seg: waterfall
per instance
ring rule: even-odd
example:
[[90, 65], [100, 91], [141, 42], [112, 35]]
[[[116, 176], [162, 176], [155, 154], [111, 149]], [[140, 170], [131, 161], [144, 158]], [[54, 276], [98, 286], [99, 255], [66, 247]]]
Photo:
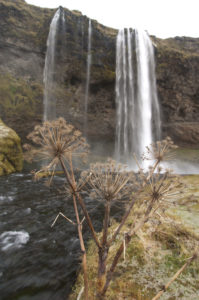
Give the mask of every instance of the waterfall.
[[84, 109], [84, 132], [86, 135], [87, 131], [87, 121], [88, 103], [89, 92], [90, 76], [90, 72], [92, 56], [91, 51], [91, 46], [92, 32], [92, 28], [91, 19], [89, 19], [88, 32], [88, 40], [87, 57], [87, 63], [86, 80], [85, 96]]
[[118, 32], [116, 44], [116, 104], [117, 114], [116, 129], [115, 152], [117, 160], [123, 160], [129, 163], [132, 159], [132, 155], [134, 152], [139, 159], [144, 151], [146, 146], [150, 145], [153, 141], [160, 138], [160, 113], [157, 94], [155, 71], [155, 64], [153, 46], [149, 36], [145, 31], [137, 30], [133, 31], [129, 29], [125, 30], [123, 29]]
[[44, 72], [43, 76], [44, 88], [44, 112], [43, 119], [46, 120], [52, 120], [56, 118], [56, 106], [55, 85], [55, 80], [54, 76], [55, 70], [55, 62], [56, 44], [56, 40], [59, 22], [60, 21], [63, 26], [64, 29], [65, 27], [65, 20], [64, 11], [63, 11], [60, 6], [59, 8], [56, 12], [51, 22], [47, 41], [47, 48], [45, 60]]

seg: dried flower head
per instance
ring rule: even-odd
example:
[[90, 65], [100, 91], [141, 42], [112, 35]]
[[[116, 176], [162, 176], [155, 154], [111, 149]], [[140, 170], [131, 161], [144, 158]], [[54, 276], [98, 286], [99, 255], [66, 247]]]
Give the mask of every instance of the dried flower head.
[[25, 145], [24, 147], [27, 151], [25, 155], [25, 159], [29, 161], [36, 160], [44, 160], [48, 162], [47, 165], [42, 167], [41, 171], [47, 171], [52, 170], [53, 173], [56, 167], [60, 162], [60, 158], [67, 162], [74, 156], [80, 156], [82, 159], [88, 152], [88, 146], [80, 131], [75, 129], [72, 125], [68, 124], [62, 117], [58, 119], [53, 121], [46, 121], [41, 125], [35, 126], [34, 130], [29, 134], [27, 138], [31, 141], [33, 145]]
[[[171, 170], [164, 170], [161, 168], [157, 168], [157, 172], [148, 177], [147, 174], [142, 174], [142, 179], [140, 176], [139, 178], [144, 184], [143, 191], [139, 194], [135, 205], [133, 210], [134, 224], [139, 220], [143, 218], [143, 216], [148, 219], [152, 214], [157, 213], [163, 213], [166, 209], [172, 205], [175, 205], [179, 195], [182, 185], [180, 179], [177, 175], [173, 174]], [[145, 179], [143, 179], [143, 176], [145, 176]]]
[[178, 148], [173, 142], [170, 137], [167, 137], [167, 138], [161, 141], [156, 141], [158, 142], [153, 143], [149, 146], [146, 147], [146, 152], [143, 154], [142, 159], [145, 160], [155, 160], [158, 162], [160, 162], [164, 160], [168, 160], [172, 159], [175, 155], [175, 149]]
[[148, 201], [150, 201], [156, 203], [159, 207], [164, 208], [175, 203], [176, 198], [177, 200], [177, 195], [179, 195], [181, 187], [181, 183], [179, 178], [177, 175], [173, 174], [171, 170], [168, 169], [167, 168], [163, 174], [161, 168], [157, 170], [157, 173], [153, 174], [153, 176], [149, 178], [149, 181], [144, 192], [145, 196], [144, 198]]
[[127, 185], [134, 177], [134, 173], [126, 171], [126, 166], [119, 164], [110, 159], [105, 163], [99, 163], [91, 164], [90, 169], [86, 175], [84, 171], [83, 177], [86, 178], [87, 182], [89, 186], [93, 191], [92, 196], [108, 201], [112, 201], [120, 198], [130, 192]]

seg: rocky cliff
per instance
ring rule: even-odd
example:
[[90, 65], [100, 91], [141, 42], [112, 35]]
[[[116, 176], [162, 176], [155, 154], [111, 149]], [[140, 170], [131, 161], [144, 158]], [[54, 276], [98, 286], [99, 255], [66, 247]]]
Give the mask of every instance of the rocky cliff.
[[162, 40], [155, 38], [155, 42], [157, 46], [156, 58], [157, 72], [157, 82], [159, 99], [162, 109], [163, 133], [172, 137], [178, 144], [189, 147], [192, 146], [199, 147], [199, 39], [197, 39], [186, 37], [177, 37], [173, 39]]
[[[46, 45], [50, 22], [55, 12], [53, 9], [45, 9], [29, 5], [24, 0], [0, 0], [0, 117], [19, 134], [23, 141], [28, 132], [32, 129], [34, 125], [42, 120], [43, 112], [43, 72], [45, 59]], [[158, 92], [161, 106], [163, 135], [171, 135], [178, 144], [193, 147], [199, 147], [199, 39], [179, 38], [162, 40], [152, 37], [156, 47]], [[58, 34], [56, 55], [55, 59], [57, 68], [55, 69], [57, 114], [63, 116], [79, 128], [83, 129], [84, 113], [84, 105], [86, 78], [86, 70], [88, 35], [88, 18], [77, 11], [70, 11], [64, 8], [66, 20], [65, 30]], [[105, 142], [114, 141], [115, 127], [115, 46], [117, 31], [103, 26], [92, 19], [92, 57], [90, 91], [88, 105], [88, 136], [92, 142], [103, 139]]]

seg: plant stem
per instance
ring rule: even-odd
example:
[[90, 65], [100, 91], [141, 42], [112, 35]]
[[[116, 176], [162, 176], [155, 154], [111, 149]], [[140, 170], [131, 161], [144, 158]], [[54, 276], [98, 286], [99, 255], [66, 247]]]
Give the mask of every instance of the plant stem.
[[[134, 197], [131, 201], [130, 205], [123, 217], [122, 220], [114, 233], [111, 239], [108, 243], [108, 247], [110, 247], [115, 240], [118, 234], [119, 234], [127, 219], [136, 201], [136, 197]], [[151, 171], [147, 177], [145, 182], [144, 183], [143, 187], [142, 185], [142, 191], [143, 189], [146, 185], [147, 181], [149, 181], [153, 174], [159, 163], [159, 161], [156, 161]], [[141, 190], [137, 192], [137, 193], [141, 192]]]
[[113, 235], [111, 239], [108, 243], [109, 248], [113, 243], [115, 240], [117, 236], [120, 232], [128, 217], [135, 203], [136, 199], [135, 197], [134, 199], [132, 199], [131, 203], [128, 209], [124, 215], [121, 222], [120, 223]]
[[156, 296], [152, 298], [152, 300], [156, 300], [160, 298], [163, 293], [166, 292], [166, 291], [172, 283], [174, 281], [178, 278], [178, 277], [184, 270], [189, 264], [191, 264], [193, 260], [197, 258], [197, 252], [196, 250], [191, 258], [189, 258], [189, 259], [175, 274], [168, 282], [161, 291], [160, 290]]
[[92, 222], [89, 216], [85, 205], [82, 198], [78, 192], [77, 192], [72, 183], [70, 179], [70, 177], [63, 161], [62, 157], [60, 157], [60, 162], [64, 172], [66, 178], [74, 194], [76, 194], [78, 201], [82, 209], [86, 220], [91, 232], [93, 238], [98, 248], [101, 248], [101, 246], [98, 240], [96, 233], [92, 224]]
[[107, 201], [105, 207], [104, 223], [103, 226], [103, 233], [102, 242], [102, 246], [105, 246], [107, 242], [108, 230], [110, 215], [110, 201]]
[[77, 226], [80, 243], [80, 245], [82, 253], [82, 262], [84, 277], [84, 288], [85, 300], [88, 300], [88, 278], [87, 267], [87, 263], [86, 252], [83, 238], [82, 231], [82, 224], [80, 222], [79, 215], [77, 207], [76, 198], [74, 194], [73, 195], [73, 202], [76, 218], [77, 222]]
[[98, 294], [100, 295], [103, 287], [105, 278], [106, 270], [106, 263], [108, 255], [109, 249], [107, 246], [108, 229], [110, 216], [110, 201], [107, 201], [105, 207], [104, 221], [103, 228], [103, 233], [101, 247], [98, 252], [98, 271], [97, 286]]
[[[102, 291], [101, 296], [104, 296], [109, 286], [110, 282], [112, 279], [115, 268], [117, 266], [119, 259], [123, 252], [124, 248], [124, 243], [122, 242], [115, 256], [110, 269], [106, 277], [106, 281]], [[125, 236], [125, 244], [127, 247], [131, 239], [131, 235], [130, 237], [127, 233]]]
[[[80, 245], [82, 253], [82, 262], [84, 278], [84, 292], [85, 300], [88, 300], [88, 280], [87, 263], [86, 252], [83, 238], [82, 231], [82, 225], [80, 221], [78, 209], [77, 207], [76, 196], [77, 195], [73, 194], [73, 204], [76, 217], [78, 233], [80, 242]], [[72, 163], [72, 159], [70, 157], [69, 162], [71, 174], [72, 184], [74, 189], [76, 189], [76, 182], [75, 180], [73, 167]]]
[[[109, 271], [106, 277], [106, 281], [102, 291], [102, 296], [104, 296], [109, 286], [110, 282], [112, 279], [114, 271], [122, 254], [124, 250], [124, 242], [122, 241], [116, 253]], [[153, 206], [151, 203], [153, 202], [152, 200], [150, 204], [149, 204], [147, 209], [143, 218], [138, 224], [136, 227], [132, 226], [131, 227], [129, 231], [125, 236], [125, 247], [127, 248], [129, 243], [138, 230], [148, 221], [150, 213], [151, 213]]]

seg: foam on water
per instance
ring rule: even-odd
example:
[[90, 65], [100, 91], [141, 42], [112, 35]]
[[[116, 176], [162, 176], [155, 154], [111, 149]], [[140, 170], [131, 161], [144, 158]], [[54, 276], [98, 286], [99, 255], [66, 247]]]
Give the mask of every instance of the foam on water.
[[5, 201], [6, 201], [10, 202], [14, 200], [14, 196], [6, 196], [0, 195], [0, 202]]
[[16, 249], [20, 248], [28, 242], [30, 237], [28, 233], [27, 232], [22, 230], [23, 231], [7, 231], [1, 234], [0, 236], [0, 240], [1, 250], [4, 251], [10, 250], [12, 249]]

